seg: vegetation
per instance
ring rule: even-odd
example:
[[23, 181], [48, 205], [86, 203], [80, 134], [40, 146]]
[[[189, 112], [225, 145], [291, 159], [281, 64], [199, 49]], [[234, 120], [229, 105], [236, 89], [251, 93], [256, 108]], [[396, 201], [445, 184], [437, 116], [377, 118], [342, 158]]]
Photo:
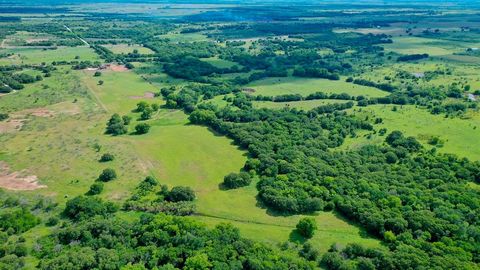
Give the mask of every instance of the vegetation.
[[53, 2], [41, 7], [33, 0], [17, 1], [2, 6], [0, 60], [0, 260], [0, 269], [455, 269], [477, 269], [479, 265], [480, 169], [478, 51], [480, 36], [475, 4], [466, 1], [444, 5], [425, 0], [420, 6], [389, 1], [381, 5], [368, 1], [359, 6], [339, 2], [294, 4], [290, 1], [198, 5], [186, 2], [184, 7], [157, 8], [153, 3], [133, 4], [123, 0], [122, 9], [106, 3], [85, 4], [75, 0], [66, 7]]

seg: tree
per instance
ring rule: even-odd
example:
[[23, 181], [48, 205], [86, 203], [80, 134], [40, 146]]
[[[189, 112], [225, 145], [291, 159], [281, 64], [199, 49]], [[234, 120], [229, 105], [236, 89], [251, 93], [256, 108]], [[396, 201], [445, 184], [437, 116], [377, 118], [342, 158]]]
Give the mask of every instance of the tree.
[[98, 215], [106, 216], [107, 215], [115, 212], [119, 209], [113, 203], [109, 202], [104, 202], [102, 199], [95, 197], [78, 196], [66, 202], [66, 206], [63, 212], [65, 216], [73, 220], [81, 220], [92, 217]]
[[137, 104], [136, 112], [142, 112], [146, 110], [146, 109], [150, 107], [150, 106], [147, 102], [143, 101], [142, 101], [138, 103]]
[[239, 173], [232, 173], [224, 177], [224, 181], [223, 184], [226, 188], [233, 189], [241, 187], [248, 186], [251, 182], [252, 180], [250, 174], [246, 172], [241, 172]]
[[177, 186], [172, 188], [167, 197], [167, 200], [172, 202], [187, 201], [193, 201], [195, 198], [195, 194], [193, 190], [189, 187], [188, 187]]
[[104, 169], [100, 175], [99, 174], [98, 180], [104, 182], [108, 182], [113, 180], [117, 178], [117, 174], [116, 174], [115, 170], [114, 170], [110, 168], [106, 168], [108, 169]]
[[147, 120], [151, 118], [153, 112], [151, 108], [146, 108], [141, 114], [140, 119], [143, 120]]
[[314, 234], [315, 230], [317, 229], [317, 225], [315, 219], [313, 218], [305, 217], [300, 220], [296, 226], [297, 230], [299, 233], [301, 235], [306, 238], [311, 238]]
[[98, 85], [103, 85], [104, 83], [103, 79], [102, 81], [101, 79], [99, 82], [98, 80]]
[[116, 136], [120, 135], [125, 134], [128, 132], [127, 128], [124, 124], [124, 122], [122, 118], [121, 118], [119, 114], [113, 114], [107, 124], [106, 133], [109, 134]]
[[109, 153], [106, 153], [102, 155], [99, 161], [102, 162], [106, 162], [113, 161], [114, 159], [114, 155], [113, 155]]
[[150, 125], [146, 123], [140, 123], [135, 126], [136, 134], [138, 134], [139, 135], [148, 133], [150, 129]]
[[189, 119], [193, 124], [208, 124], [212, 122], [216, 117], [215, 118], [215, 114], [213, 111], [200, 109], [194, 111], [190, 114]]
[[87, 195], [96, 195], [100, 194], [103, 190], [104, 186], [103, 182], [94, 182], [90, 187], [89, 192], [88, 190]]
[[99, 77], [103, 74], [99, 71], [96, 71], [94, 74], [94, 77]]
[[122, 119], [124, 123], [124, 125], [129, 125], [132, 119], [130, 116], [125, 115], [121, 117], [123, 118]]
[[0, 113], [0, 121], [1, 121], [5, 120], [9, 118], [9, 115], [5, 113]]

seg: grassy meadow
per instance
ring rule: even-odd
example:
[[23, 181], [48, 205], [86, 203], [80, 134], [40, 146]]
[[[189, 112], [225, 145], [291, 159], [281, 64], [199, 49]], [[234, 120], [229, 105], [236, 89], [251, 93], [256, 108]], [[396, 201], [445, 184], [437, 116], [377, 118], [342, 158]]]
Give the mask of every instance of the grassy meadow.
[[309, 94], [317, 92], [334, 93], [338, 94], [341, 93], [347, 93], [354, 96], [362, 95], [370, 97], [379, 97], [386, 96], [388, 93], [372, 87], [363, 86], [345, 82], [345, 77], [338, 81], [334, 81], [325, 79], [295, 78], [296, 77], [287, 77], [283, 78], [268, 78], [253, 82], [246, 87], [256, 90], [252, 95], [260, 95], [271, 96], [289, 94], [299, 94], [306, 97]]
[[[425, 109], [416, 108], [414, 105], [402, 106], [397, 106], [397, 111], [392, 111], [393, 105], [373, 105], [361, 109], [357, 108], [352, 110], [351, 113], [363, 117], [367, 116], [371, 119], [379, 117], [383, 119], [383, 123], [374, 126], [376, 130], [386, 128], [388, 133], [394, 130], [399, 130], [403, 132], [408, 136], [413, 136], [416, 138], [428, 148], [433, 147], [427, 143], [432, 137], [438, 137], [443, 143], [442, 147], [437, 147], [439, 152], [446, 153], [451, 153], [474, 160], [480, 160], [480, 142], [478, 139], [480, 135], [480, 113], [476, 112], [470, 112], [462, 118], [447, 118], [443, 115], [433, 115]], [[341, 149], [351, 149], [369, 143], [382, 143], [386, 138], [375, 133], [369, 140], [365, 135], [358, 138], [348, 138]]]

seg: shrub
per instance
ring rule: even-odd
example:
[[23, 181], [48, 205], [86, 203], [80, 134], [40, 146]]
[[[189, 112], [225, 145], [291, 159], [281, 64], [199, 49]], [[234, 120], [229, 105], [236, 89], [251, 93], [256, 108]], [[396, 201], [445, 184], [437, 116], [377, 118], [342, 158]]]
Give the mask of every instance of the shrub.
[[110, 168], [106, 168], [108, 169], [104, 169], [100, 175], [99, 174], [98, 180], [104, 182], [108, 182], [117, 178], [116, 171]]
[[187, 201], [193, 201], [195, 198], [195, 194], [193, 190], [189, 187], [186, 187], [178, 186], [172, 188], [167, 197], [167, 200], [172, 202]]
[[0, 113], [0, 121], [2, 121], [8, 119], [9, 115], [5, 113]]
[[314, 235], [314, 231], [317, 229], [317, 225], [315, 219], [306, 217], [301, 219], [296, 226], [297, 230], [299, 233], [301, 235], [306, 238], [310, 238]]
[[113, 203], [109, 202], [105, 202], [99, 198], [95, 197], [90, 197], [78, 196], [66, 202], [66, 207], [63, 212], [65, 216], [73, 220], [81, 220], [98, 215], [107, 216], [108, 214], [116, 212], [118, 209]]
[[102, 182], [94, 182], [90, 187], [89, 192], [88, 190], [87, 195], [97, 195], [99, 194], [103, 191], [104, 185]]
[[50, 227], [57, 225], [59, 221], [58, 217], [54, 216], [53, 216], [49, 218], [48, 219], [45, 224]]
[[113, 114], [107, 124], [106, 133], [109, 134], [116, 136], [119, 135], [126, 134], [128, 130], [124, 123], [124, 120], [117, 114]]
[[132, 118], [130, 116], [124, 115], [126, 116], [122, 116], [122, 118], [124, 125], [129, 125], [131, 121]]
[[150, 129], [150, 125], [146, 123], [141, 123], [135, 126], [136, 134], [144, 134], [148, 133]]
[[250, 174], [249, 174], [245, 172], [244, 172], [237, 173], [232, 173], [224, 177], [224, 180], [223, 184], [226, 188], [233, 189], [241, 187], [248, 186], [251, 182], [252, 180]]
[[114, 155], [107, 153], [106, 153], [102, 155], [100, 159], [100, 162], [106, 162], [113, 161], [114, 159]]

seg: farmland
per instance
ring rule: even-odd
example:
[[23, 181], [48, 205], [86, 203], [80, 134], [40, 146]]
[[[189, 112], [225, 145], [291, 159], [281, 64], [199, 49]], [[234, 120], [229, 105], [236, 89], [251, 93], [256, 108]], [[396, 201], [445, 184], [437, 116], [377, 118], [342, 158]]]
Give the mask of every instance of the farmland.
[[97, 2], [42, 5], [14, 0], [15, 6], [1, 4], [0, 63], [0, 269], [434, 269], [477, 269], [479, 264], [480, 168], [480, 83], [479, 70], [480, 24], [476, 4], [442, 4], [426, 1], [422, 7], [406, 3], [313, 3], [232, 1], [205, 4], [145, 1], [138, 2], [103, 0]]

